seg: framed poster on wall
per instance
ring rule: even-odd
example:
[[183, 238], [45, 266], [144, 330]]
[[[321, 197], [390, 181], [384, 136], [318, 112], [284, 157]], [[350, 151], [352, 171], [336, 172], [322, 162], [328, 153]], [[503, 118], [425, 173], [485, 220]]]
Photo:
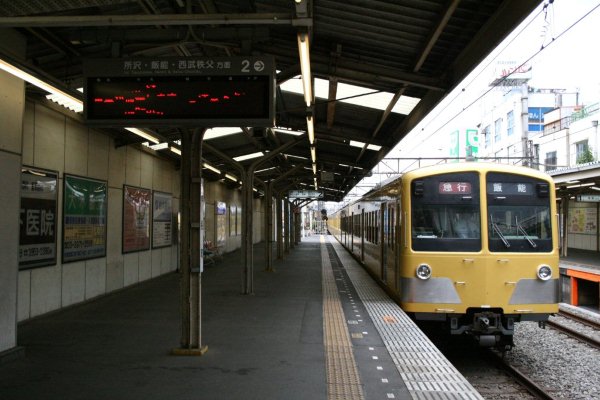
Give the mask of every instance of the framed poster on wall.
[[236, 234], [236, 206], [230, 205], [229, 210], [229, 236], [235, 236]]
[[152, 248], [158, 248], [172, 245], [173, 241], [173, 232], [172, 199], [172, 195], [169, 193], [165, 193], [154, 191], [153, 194], [152, 219]]
[[215, 220], [216, 228], [216, 246], [224, 246], [226, 241], [226, 226], [227, 218], [226, 214], [227, 206], [225, 202], [216, 202], [215, 210], [216, 216], [216, 222]]
[[150, 250], [150, 218], [151, 208], [150, 203], [152, 195], [151, 190], [142, 188], [124, 185], [123, 188], [123, 210], [122, 241], [122, 252], [126, 253], [146, 250]]
[[56, 233], [57, 222], [58, 172], [39, 169], [33, 167], [23, 166], [21, 170], [20, 201], [21, 201], [20, 212], [19, 257], [19, 270], [51, 265], [55, 265], [57, 260]]
[[107, 211], [108, 198], [107, 181], [65, 174], [64, 179], [63, 206], [62, 262], [69, 262], [102, 257], [106, 257]]

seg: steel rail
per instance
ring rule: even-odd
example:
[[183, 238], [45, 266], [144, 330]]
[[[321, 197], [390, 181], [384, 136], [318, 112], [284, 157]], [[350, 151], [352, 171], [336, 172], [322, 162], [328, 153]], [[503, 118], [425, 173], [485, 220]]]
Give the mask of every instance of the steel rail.
[[488, 353], [490, 358], [503, 370], [509, 374], [531, 394], [537, 398], [547, 400], [557, 400], [557, 398], [551, 395], [546, 389], [530, 379], [518, 369], [507, 362], [503, 359], [502, 355], [499, 354], [490, 350]]

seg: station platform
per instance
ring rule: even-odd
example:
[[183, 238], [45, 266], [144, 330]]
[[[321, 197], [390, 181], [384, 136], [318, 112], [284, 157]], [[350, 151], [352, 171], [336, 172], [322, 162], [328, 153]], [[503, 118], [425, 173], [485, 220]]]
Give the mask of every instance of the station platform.
[[600, 253], [595, 251], [577, 249], [569, 248], [565, 257], [561, 257], [559, 264], [561, 268], [571, 269], [585, 271], [600, 274]]
[[19, 325], [17, 345], [25, 347], [25, 356], [0, 364], [0, 400], [47, 399], [179, 399], [410, 399], [414, 398], [445, 399], [482, 399], [474, 389], [330, 235], [307, 236], [282, 259], [274, 261], [275, 272], [263, 272], [264, 244], [255, 245], [254, 255], [254, 295], [241, 295], [240, 251], [227, 254], [202, 274], [202, 342], [209, 349], [203, 356], [174, 356], [169, 353], [180, 344], [179, 274], [169, 274], [77, 306], [31, 320]]
[[569, 248], [566, 257], [561, 257], [559, 263], [561, 281], [562, 301], [573, 306], [579, 307], [597, 314], [600, 313], [600, 253], [593, 251]]

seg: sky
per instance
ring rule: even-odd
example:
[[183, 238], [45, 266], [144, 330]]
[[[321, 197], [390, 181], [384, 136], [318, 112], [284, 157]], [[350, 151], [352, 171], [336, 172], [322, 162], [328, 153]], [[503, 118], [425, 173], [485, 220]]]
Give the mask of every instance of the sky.
[[[385, 158], [448, 156], [447, 144], [449, 132], [457, 129], [471, 127], [472, 121], [477, 121], [477, 112], [481, 112], [481, 104], [492, 94], [484, 95], [490, 89], [489, 84], [495, 77], [498, 61], [511, 61], [519, 65], [524, 63], [531, 66], [531, 79], [528, 85], [542, 89], [564, 89], [570, 92], [579, 91], [581, 104], [592, 104], [600, 101], [600, 46], [597, 41], [600, 36], [600, 0], [555, 0], [550, 4], [545, 0], [452, 92], [401, 141]], [[360, 182], [347, 199], [352, 200], [369, 190], [374, 185], [388, 178], [386, 174], [375, 174]], [[388, 162], [383, 164], [373, 172], [385, 172], [398, 167], [398, 162]], [[400, 161], [400, 168], [408, 170], [416, 168], [419, 164], [412, 160]]]

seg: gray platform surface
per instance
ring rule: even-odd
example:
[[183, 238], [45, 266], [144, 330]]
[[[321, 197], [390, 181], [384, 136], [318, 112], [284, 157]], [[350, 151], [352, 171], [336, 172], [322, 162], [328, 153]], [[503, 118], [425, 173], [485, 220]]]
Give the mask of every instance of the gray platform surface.
[[211, 399], [326, 399], [326, 393], [322, 324], [321, 266], [318, 242], [305, 242], [291, 251], [285, 259], [275, 263], [276, 273], [263, 272], [264, 245], [255, 247], [255, 295], [241, 296], [241, 268], [239, 252], [230, 253], [203, 274], [203, 341], [210, 349], [201, 357], [168, 355], [171, 349], [178, 346], [180, 338], [179, 279], [178, 274], [169, 274], [76, 307], [39, 318], [21, 325], [18, 330], [18, 344], [25, 347], [26, 357], [0, 365], [0, 400], [48, 399], [100, 399], [105, 400], [128, 399], [160, 400]]
[[[334, 263], [333, 270], [348, 328], [365, 398], [410, 398], [417, 393], [434, 398], [479, 398], [466, 387], [442, 387], [431, 384], [430, 370], [419, 370], [414, 361], [412, 344], [409, 351], [390, 341], [389, 334], [406, 338], [407, 332], [390, 332], [391, 325], [382, 322], [380, 315], [367, 315], [373, 309], [369, 297], [377, 291], [377, 302], [383, 301], [377, 288], [366, 289], [365, 275], [361, 277], [357, 288], [357, 266], [343, 272], [350, 260], [318, 235], [304, 238], [284, 259], [275, 261], [275, 273], [264, 272], [264, 244], [256, 245], [254, 252], [254, 295], [241, 295], [242, 268], [239, 251], [227, 254], [213, 266], [207, 267], [202, 277], [202, 342], [210, 348], [204, 356], [171, 356], [169, 351], [178, 346], [180, 337], [179, 274], [169, 274], [71, 308], [35, 319], [19, 325], [17, 343], [25, 348], [26, 356], [0, 365], [0, 400], [55, 399], [178, 399], [328, 399], [328, 390], [323, 311], [322, 246], [327, 246]], [[396, 309], [385, 309], [385, 316], [403, 319]], [[426, 354], [420, 354], [420, 365], [427, 365]], [[410, 337], [418, 342], [425, 339], [413, 332]], [[432, 360], [432, 370], [437, 369], [438, 358]], [[449, 397], [437, 397], [445, 392]], [[341, 262], [334, 261], [341, 254]]]

